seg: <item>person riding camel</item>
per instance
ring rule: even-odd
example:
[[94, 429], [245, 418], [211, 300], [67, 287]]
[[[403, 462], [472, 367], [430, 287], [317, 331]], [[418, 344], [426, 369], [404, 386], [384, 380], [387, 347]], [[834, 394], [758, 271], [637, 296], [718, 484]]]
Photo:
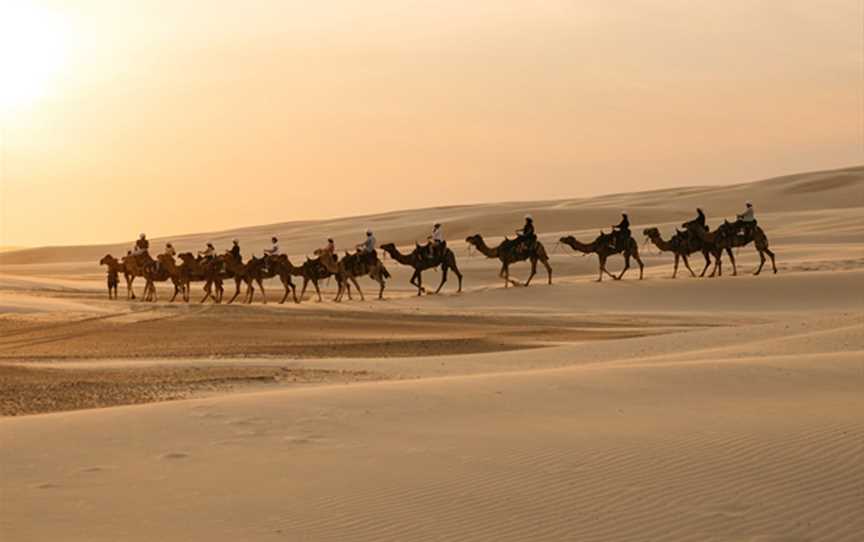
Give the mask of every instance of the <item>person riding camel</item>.
[[708, 229], [706, 221], [706, 217], [701, 208], [697, 208], [697, 217], [689, 221], [682, 223], [682, 228], [687, 229], [690, 224], [694, 224], [699, 226], [707, 233]]
[[374, 263], [377, 259], [376, 245], [377, 241], [371, 229], [366, 229], [366, 240], [355, 246], [358, 252], [366, 256], [369, 263]]
[[335, 243], [332, 238], [328, 238], [326, 245], [322, 248], [316, 251], [319, 257], [329, 257], [335, 262], [337, 259]]
[[277, 237], [273, 236], [271, 239], [271, 247], [263, 251], [265, 256], [277, 256], [281, 254], [279, 243]]
[[239, 244], [239, 240], [235, 238], [232, 241], [232, 246], [228, 253], [237, 263], [242, 263], [241, 250]]
[[133, 256], [139, 256], [143, 255], [148, 254], [149, 246], [149, 242], [146, 238], [146, 234], [141, 233], [138, 239], [135, 243], [132, 253]]
[[745, 211], [742, 213], [737, 215], [737, 219], [734, 225], [738, 231], [742, 231], [746, 235], [751, 236], [754, 228], [757, 224], [755, 213], [752, 202], [748, 201], [745, 204]]
[[431, 233], [427, 238], [426, 253], [427, 259], [432, 260], [438, 255], [439, 255], [446, 242], [444, 238], [442, 226], [439, 222], [433, 223], [433, 228]]
[[533, 250], [537, 239], [533, 218], [529, 213], [524, 216], [525, 222], [521, 230], [516, 230], [517, 237], [516, 241], [524, 250], [529, 251]]
[[176, 256], [176, 251], [172, 244], [173, 243], [168, 242], [167, 244], [166, 242], [164, 254], [167, 255], [171, 256], [172, 258]]
[[214, 246], [211, 242], [207, 242], [204, 251], [198, 251], [198, 256], [208, 261], [212, 260], [216, 256], [216, 251]]
[[630, 225], [629, 218], [626, 212], [622, 214], [622, 220], [616, 225], [612, 225], [612, 247], [614, 248], [625, 247], [631, 235], [629, 227]]

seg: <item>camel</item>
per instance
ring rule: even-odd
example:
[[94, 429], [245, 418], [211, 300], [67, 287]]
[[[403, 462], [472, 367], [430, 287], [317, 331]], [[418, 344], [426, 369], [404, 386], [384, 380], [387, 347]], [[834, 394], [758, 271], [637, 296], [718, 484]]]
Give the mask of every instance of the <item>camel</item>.
[[[284, 296], [280, 303], [284, 303], [287, 298], [289, 284], [291, 289], [295, 303], [301, 302], [309, 283], [312, 283], [316, 291], [318, 302], [322, 301], [320, 289], [318, 282], [332, 275], [320, 261], [320, 257], [315, 259], [311, 259], [307, 257], [306, 261], [300, 266], [294, 266], [290, 261], [286, 255], [270, 256], [268, 267], [273, 268], [280, 277], [286, 287], [286, 291]], [[297, 297], [295, 288], [291, 280], [291, 276], [298, 276], [303, 278], [303, 284], [299, 298]]]
[[[599, 261], [599, 274], [597, 282], [601, 282], [603, 277], [604, 272], [615, 280], [620, 280], [630, 267], [630, 261], [631, 257], [635, 259], [639, 266], [640, 274], [638, 279], [643, 280], [644, 265], [639, 255], [638, 245], [632, 237], [629, 237], [625, 247], [612, 246], [613, 238], [612, 234], [604, 234], [601, 230], [600, 234], [593, 242], [586, 244], [579, 241], [572, 236], [561, 237], [560, 242], [570, 247], [574, 250], [586, 254], [597, 253]], [[625, 265], [619, 275], [613, 275], [607, 270], [605, 265], [608, 256], [624, 252]]]
[[224, 254], [216, 258], [218, 268], [224, 269], [226, 278], [233, 278], [235, 283], [235, 293], [227, 303], [230, 304], [239, 296], [241, 283], [245, 282], [247, 286], [246, 295], [244, 302], [248, 304], [252, 303], [254, 296], [254, 288], [253, 281], [257, 281], [260, 287], [262, 294], [264, 303], [266, 304], [266, 297], [262, 283], [263, 279], [263, 273], [264, 261], [254, 257], [246, 263], [237, 260], [230, 254]]
[[[181, 266], [185, 268], [185, 286], [188, 290], [191, 281], [201, 281], [205, 282], [204, 288], [205, 296], [201, 299], [200, 303], [205, 302], [208, 298], [212, 298], [214, 302], [220, 303], [224, 292], [222, 279], [216, 261], [208, 261], [200, 258], [196, 258], [188, 252], [178, 254], [178, 258], [183, 262]], [[212, 292], [215, 285], [215, 294]]]
[[705, 264], [701, 273], [700, 277], [704, 276], [711, 262], [711, 254], [717, 259], [720, 257], [719, 251], [712, 245], [704, 243], [697, 238], [693, 238], [685, 232], [675, 230], [676, 234], [668, 241], [663, 239], [658, 228], [653, 227], [643, 230], [643, 234], [661, 251], [674, 253], [675, 258], [672, 279], [676, 278], [679, 265], [679, 260], [683, 260], [685, 266], [691, 274], [692, 278], [697, 276], [689, 265], [688, 256], [696, 252], [701, 252], [705, 260]]
[[[294, 302], [298, 303], [296, 292], [296, 288], [291, 278], [293, 265], [287, 260], [287, 256], [281, 255], [279, 256], [266, 256], [260, 259], [254, 257], [246, 264], [251, 266], [251, 278], [258, 283], [262, 293], [263, 303], [266, 303], [266, 295], [263, 284], [263, 279], [278, 277], [284, 288], [284, 294], [280, 304], [285, 302], [289, 294], [292, 294]], [[280, 259], [284, 256], [284, 262]]]
[[[759, 275], [766, 261], [765, 253], [769, 256], [772, 264], [773, 272], [777, 273], [774, 253], [769, 249], [767, 237], [759, 225], [754, 226], [750, 235], [739, 235], [737, 225], [726, 221], [713, 232], [707, 232], [700, 228], [688, 224], [688, 231], [703, 242], [715, 244], [720, 252], [725, 250], [729, 256], [733, 269], [733, 276], [737, 276], [737, 267], [732, 248], [744, 246], [753, 241], [760, 258], [760, 263], [753, 275]], [[716, 266], [720, 266], [719, 257]]]
[[[183, 301], [189, 302], [189, 271], [186, 265], [180, 265], [178, 266], [173, 256], [169, 254], [159, 254], [157, 258], [160, 268], [167, 273], [175, 285], [179, 284], [181, 286], [180, 290]], [[177, 292], [176, 290], [170, 301], [173, 302], [176, 296]]]
[[427, 269], [440, 267], [442, 272], [441, 282], [434, 293], [438, 294], [446, 282], [448, 272], [451, 268], [457, 276], [459, 284], [457, 292], [461, 292], [463, 276], [457, 266], [454, 252], [444, 245], [440, 251], [436, 251], [431, 259], [427, 255], [427, 248], [415, 243], [415, 249], [409, 254], [402, 254], [392, 242], [380, 246], [383, 250], [399, 263], [414, 268], [414, 273], [410, 280], [411, 284], [417, 287], [419, 296], [426, 292], [422, 285], [422, 271]]
[[143, 277], [147, 267], [155, 262], [147, 251], [142, 254], [137, 256], [130, 254], [122, 258], [121, 261], [125, 269], [124, 274], [127, 284], [127, 299], [136, 299], [133, 287], [135, 277]]
[[374, 260], [370, 259], [371, 254], [359, 253], [350, 254], [346, 252], [345, 256], [337, 261], [331, 258], [319, 256], [318, 261], [322, 263], [327, 270], [337, 278], [338, 290], [334, 300], [339, 302], [347, 290], [350, 300], [350, 283], [353, 283], [360, 295], [362, 300], [366, 299], [355, 277], [368, 275], [379, 284], [379, 291], [378, 300], [383, 299], [383, 294], [386, 279], [390, 278], [390, 274], [382, 262], [374, 254]]
[[100, 265], [106, 265], [108, 274], [108, 291], [109, 299], [117, 299], [117, 287], [118, 277], [121, 273], [125, 275], [126, 271], [123, 263], [115, 258], [111, 254], [107, 254], [99, 261]]
[[[170, 270], [164, 266], [154, 262], [143, 270], [143, 276], [146, 280], [142, 301], [157, 302], [157, 291], [155, 286], [155, 282], [163, 282], [171, 279], [174, 288], [174, 293], [169, 302], [174, 301], [179, 293], [185, 292], [186, 285], [179, 273], [172, 272], [176, 267]], [[169, 255], [161, 255], [157, 258], [164, 259], [170, 258], [173, 264], [173, 258]], [[187, 298], [184, 293], [183, 298]]]
[[509, 278], [509, 265], [521, 261], [530, 260], [531, 266], [531, 272], [524, 286], [529, 286], [532, 279], [535, 275], [538, 261], [542, 263], [547, 270], [548, 278], [548, 284], [552, 285], [552, 271], [545, 248], [540, 241], [536, 241], [534, 250], [520, 250], [517, 241], [506, 239], [494, 248], [488, 247], [480, 234], [476, 234], [466, 238], [466, 242], [475, 247], [488, 258], [498, 258], [502, 265], [499, 276], [504, 279], [505, 288], [511, 284], [515, 286], [522, 286], [519, 282]]

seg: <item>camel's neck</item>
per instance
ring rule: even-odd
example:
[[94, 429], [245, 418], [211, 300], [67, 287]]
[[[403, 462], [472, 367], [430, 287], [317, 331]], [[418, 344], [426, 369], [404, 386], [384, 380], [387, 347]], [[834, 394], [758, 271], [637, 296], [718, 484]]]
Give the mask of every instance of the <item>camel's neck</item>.
[[499, 249], [500, 245], [498, 247], [492, 248], [489, 247], [482, 238], [475, 240], [474, 244], [475, 248], [481, 253], [490, 258], [498, 257], [499, 253]]
[[576, 239], [572, 237], [568, 237], [563, 240], [563, 242], [575, 250], [584, 253], [592, 253], [596, 252], [596, 248], [597, 244], [596, 242], [587, 243], [583, 243]]
[[390, 256], [400, 264], [409, 265], [413, 263], [411, 256], [402, 253], [395, 247], [389, 247], [385, 250]]
[[670, 242], [663, 239], [659, 234], [655, 236], [651, 236], [650, 238], [652, 242], [659, 250], [664, 251], [671, 251], [672, 249]]

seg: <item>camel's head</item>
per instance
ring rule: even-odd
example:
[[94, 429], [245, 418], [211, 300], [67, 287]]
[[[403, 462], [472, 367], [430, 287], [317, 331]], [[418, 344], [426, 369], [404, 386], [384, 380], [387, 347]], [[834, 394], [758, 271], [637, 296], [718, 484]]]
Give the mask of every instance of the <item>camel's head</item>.
[[569, 244], [575, 241], [575, 237], [571, 235], [567, 235], [569, 236], [564, 236], [559, 239], [559, 243]]
[[650, 239], [654, 239], [659, 237], [660, 235], [659, 229], [655, 227], [651, 227], [643, 230], [643, 234]]
[[396, 248], [394, 243], [385, 243], [380, 246], [381, 249], [387, 252], [393, 251]]
[[482, 236], [479, 234], [476, 234], [466, 237], [466, 242], [475, 246], [480, 244], [484, 241], [483, 240]]
[[116, 260], [109, 254], [107, 254], [100, 260], [99, 264], [102, 265], [112, 265]]

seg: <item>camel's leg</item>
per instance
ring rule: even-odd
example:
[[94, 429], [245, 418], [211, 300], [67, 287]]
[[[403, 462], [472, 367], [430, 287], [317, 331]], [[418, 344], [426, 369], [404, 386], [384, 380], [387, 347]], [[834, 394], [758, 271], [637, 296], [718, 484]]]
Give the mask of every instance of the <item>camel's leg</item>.
[[175, 300], [179, 292], [178, 284], [174, 283], [174, 292], [170, 300], [169, 299], [169, 303], [173, 303]]
[[674, 262], [672, 279], [675, 279], [676, 277], [679, 265], [679, 259], [680, 257], [678, 253], [674, 253]]
[[323, 302], [317, 279], [313, 281], [313, 287], [314, 285], [317, 294], [318, 302]]
[[763, 267], [766, 261], [766, 258], [762, 251], [758, 251], [758, 254], [760, 258], [760, 263], [758, 267], [754, 273], [753, 274], [754, 276], [758, 276], [760, 274]]
[[718, 251], [718, 252], [714, 254], [715, 264], [709, 278], [715, 277], [715, 272], [717, 277], [722, 277], [722, 251]]
[[[261, 291], [262, 301], [263, 305], [267, 303], [266, 294], [263, 286], [263, 282], [261, 278], [256, 278], [255, 280], [257, 283]], [[250, 302], [251, 304], [252, 300], [250, 297]]]
[[692, 278], [695, 278], [696, 276], [695, 272], [694, 272], [689, 264], [689, 260], [687, 255], [682, 255], [683, 262], [690, 273]]
[[301, 289], [300, 300], [302, 301], [305, 295], [305, 292], [310, 281], [309, 277], [304, 276], [303, 279], [303, 284]]
[[732, 274], [733, 276], [737, 276], [737, 268], [735, 258], [732, 250], [731, 247], [726, 247], [725, 250], [729, 257], [733, 268], [733, 272]]
[[[290, 292], [290, 288], [289, 284], [291, 284], [291, 283], [283, 281], [283, 286], [285, 290], [283, 297], [280, 301], [279, 304], [284, 304]], [[296, 297], [296, 293], [295, 291], [294, 299], [295, 303], [298, 302]]]
[[463, 276], [457, 266], [455, 260], [455, 256], [449, 266], [453, 271], [456, 275], [458, 279], [458, 286], [457, 293], [461, 293], [462, 289], [462, 282]]
[[766, 247], [766, 248], [763, 249], [765, 253], [767, 253], [771, 261], [772, 265], [773, 273], [775, 274], [777, 273], [777, 269], [775, 259], [775, 254], [771, 250]]
[[204, 288], [205, 296], [201, 299], [200, 303], [204, 303], [208, 298], [213, 297], [215, 303], [215, 296], [212, 295], [212, 289], [213, 281], [209, 279], [205, 283]]
[[[241, 279], [239, 276], [235, 276], [235, 293], [227, 303], [228, 304], [232, 304], [236, 299], [239, 296], [241, 283]], [[248, 289], [246, 294], [248, 298]]]
[[444, 263], [441, 267], [442, 271], [442, 277], [441, 281], [439, 285], [435, 291], [435, 294], [438, 294], [443, 287], [446, 282], [449, 268], [448, 264]]
[[601, 256], [598, 252], [598, 259], [600, 260], [601, 276], [602, 277], [603, 272], [614, 280], [619, 280], [619, 277], [617, 277], [607, 270], [606, 263], [608, 259], [608, 255]]
[[379, 292], [378, 299], [381, 300], [383, 299], [383, 292], [385, 288], [385, 279], [380, 274], [376, 279], [379, 283]]
[[638, 263], [640, 272], [639, 275], [639, 280], [643, 280], [644, 265], [638, 252], [633, 253], [633, 257], [637, 263]]
[[361, 301], [365, 301], [365, 297], [359, 285], [359, 284], [354, 276], [349, 276], [350, 281], [352, 282], [360, 295]]
[[552, 270], [550, 262], [549, 264], [548, 258], [546, 259], [541, 260], [542, 265], [543, 264], [547, 271], [547, 284], [550, 285], [552, 284]]
[[705, 265], [702, 271], [699, 276], [704, 277], [707, 270], [711, 263], [710, 257], [707, 252], [702, 253], [705, 259]]
[[616, 278], [616, 280], [621, 280], [623, 276], [630, 267], [630, 254], [628, 253], [624, 253], [625, 264], [623, 269], [622, 270]]
[[525, 287], [529, 286], [532, 279], [536, 274], [537, 262], [537, 258], [532, 258], [530, 262], [531, 264], [531, 270], [529, 276], [526, 281], [525, 283]]
[[422, 281], [422, 275], [419, 269], [415, 269], [415, 270], [409, 282], [417, 288], [417, 296], [421, 296], [423, 292]]

